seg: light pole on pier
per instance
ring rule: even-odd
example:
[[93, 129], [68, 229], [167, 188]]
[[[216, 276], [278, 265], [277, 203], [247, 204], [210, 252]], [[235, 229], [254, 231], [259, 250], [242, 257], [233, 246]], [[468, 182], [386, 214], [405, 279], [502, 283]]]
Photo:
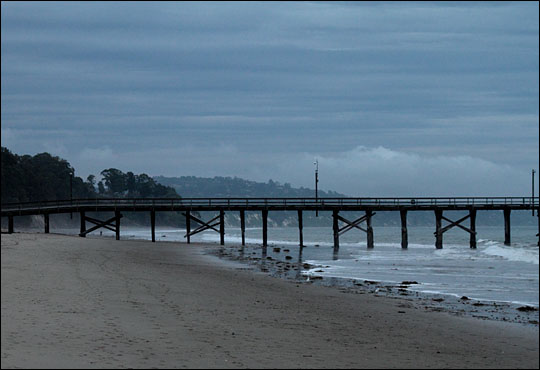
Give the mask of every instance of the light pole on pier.
[[[70, 203], [72, 203], [73, 199], [73, 171], [71, 171], [70, 174]], [[73, 213], [71, 211], [70, 213], [70, 219], [74, 218], [73, 217]]]
[[[318, 161], [317, 158], [314, 164], [316, 166], [315, 173], [315, 195], [316, 205], [318, 202]], [[316, 217], [318, 217], [318, 209], [316, 209]]]

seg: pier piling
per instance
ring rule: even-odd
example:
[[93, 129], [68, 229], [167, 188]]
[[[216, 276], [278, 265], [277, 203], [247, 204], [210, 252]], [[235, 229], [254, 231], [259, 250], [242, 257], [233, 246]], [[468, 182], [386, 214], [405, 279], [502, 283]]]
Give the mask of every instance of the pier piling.
[[241, 230], [242, 246], [245, 246], [245, 212], [244, 210], [240, 210], [240, 218]]
[[470, 248], [472, 249], [476, 249], [477, 245], [476, 240], [476, 210], [471, 208], [470, 213], [470, 231], [471, 229], [470, 236]]
[[8, 233], [11, 234], [14, 232], [14, 216], [10, 215], [8, 217]]
[[120, 220], [122, 216], [121, 215], [119, 211], [115, 211], [116, 227], [115, 233], [116, 235], [116, 240], [120, 240]]
[[220, 210], [220, 221], [219, 219], [220, 227], [220, 245], [224, 245], [225, 238], [225, 234], [224, 215], [224, 211], [222, 210]]
[[268, 214], [268, 210], [262, 210], [262, 219], [263, 243], [263, 247], [266, 248], [267, 246], [267, 228]]
[[400, 210], [401, 224], [401, 243], [402, 249], [407, 249], [408, 247], [408, 240], [407, 219], [407, 211], [405, 210]]
[[338, 223], [339, 211], [335, 210], [333, 212], [333, 227], [334, 247], [334, 251], [336, 252], [339, 248], [339, 227]]
[[49, 215], [50, 214], [46, 213], [42, 216], [44, 216], [44, 233], [49, 233]]
[[155, 212], [156, 211], [152, 210], [150, 216], [151, 214], [151, 232], [152, 242], [155, 242]]
[[80, 213], [80, 234], [79, 234], [81, 237], [85, 237], [86, 235], [86, 220], [85, 213], [86, 212], [82, 211]]
[[298, 217], [299, 235], [299, 246], [302, 247], [303, 245], [303, 215], [302, 210], [298, 210]]
[[373, 249], [374, 247], [374, 241], [372, 223], [372, 216], [373, 212], [371, 210], [367, 210], [366, 213], [367, 236], [367, 248], [369, 249]]
[[508, 245], [507, 246], [511, 245], [511, 235], [510, 216], [511, 210], [509, 209], [504, 209], [504, 220], [505, 236], [504, 245]]
[[435, 234], [436, 238], [436, 242], [435, 244], [437, 249], [442, 249], [443, 245], [443, 232], [441, 227], [442, 225], [442, 217], [443, 211], [439, 209], [437, 209], [433, 212], [435, 212], [436, 222], [436, 230]]
[[186, 218], [186, 233], [187, 243], [190, 244], [191, 228], [191, 223], [190, 210], [187, 210], [185, 214]]

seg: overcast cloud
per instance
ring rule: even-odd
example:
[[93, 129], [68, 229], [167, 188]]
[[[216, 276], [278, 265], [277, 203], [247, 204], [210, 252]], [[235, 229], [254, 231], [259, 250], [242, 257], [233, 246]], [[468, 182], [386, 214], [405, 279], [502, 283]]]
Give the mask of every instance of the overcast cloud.
[[19, 154], [46, 152], [66, 158], [83, 177], [110, 167], [153, 175], [237, 176], [260, 181], [272, 180], [313, 187], [314, 158], [319, 158], [321, 188], [358, 196], [530, 195], [530, 170], [539, 166], [539, 11], [537, 2], [456, 3], [330, 3], [117, 2], [1, 2], [1, 111], [2, 145]]

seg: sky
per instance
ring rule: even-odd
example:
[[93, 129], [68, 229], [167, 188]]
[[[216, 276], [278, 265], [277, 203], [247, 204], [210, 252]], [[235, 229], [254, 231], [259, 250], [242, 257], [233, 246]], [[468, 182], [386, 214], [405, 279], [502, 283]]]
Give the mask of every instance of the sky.
[[314, 188], [315, 159], [319, 164], [319, 188], [359, 197], [430, 196], [531, 196], [531, 169], [539, 169], [539, 2], [374, 2], [39, 2], [1, 2], [1, 144], [17, 154], [49, 153], [67, 159], [82, 178], [110, 167], [155, 176], [236, 176], [255, 181], [273, 181]]

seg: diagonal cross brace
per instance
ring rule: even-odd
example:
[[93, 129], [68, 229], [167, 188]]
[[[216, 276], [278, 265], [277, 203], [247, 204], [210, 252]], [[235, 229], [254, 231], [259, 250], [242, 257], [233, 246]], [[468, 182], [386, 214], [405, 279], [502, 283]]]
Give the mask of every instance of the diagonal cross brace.
[[116, 229], [113, 225], [113, 227], [107, 225], [111, 224], [106, 221], [104, 222], [100, 220], [96, 219], [87, 216], [86, 215], [85, 220], [90, 222], [96, 225], [100, 225], [102, 227], [114, 232], [116, 231]]
[[[79, 236], [84, 236], [91, 232], [96, 230], [102, 227], [106, 228], [109, 230], [116, 232], [119, 219], [123, 217], [124, 216], [120, 214], [118, 217], [116, 215], [113, 217], [105, 221], [102, 221], [95, 219], [87, 217], [84, 217], [84, 221], [88, 221], [93, 223], [97, 225], [93, 227], [80, 233]], [[113, 224], [113, 221], [116, 221], [116, 224]], [[113, 227], [109, 227], [110, 224]]]
[[[337, 218], [341, 221], [347, 224], [347, 225], [343, 227], [338, 230], [338, 234], [341, 235], [353, 228], [353, 227], [358, 229], [367, 233], [368, 231], [357, 225], [367, 220], [368, 216], [369, 215], [365, 215], [352, 222], [348, 220], [343, 217], [338, 215]], [[377, 213], [373, 213], [371, 216], [375, 215]]]
[[361, 230], [365, 232], [367, 232], [368, 231], [357, 225], [365, 221], [367, 218], [365, 215], [356, 220], [351, 222], [343, 217], [338, 215], [337, 218], [341, 221], [347, 224], [338, 230], [339, 235], [341, 235], [353, 228], [353, 227]]
[[189, 217], [195, 221], [201, 224], [199, 227], [183, 236], [186, 237], [191, 236], [201, 232], [208, 229], [212, 229], [217, 232], [219, 233], [220, 231], [214, 227], [220, 224], [220, 222], [214, 223], [216, 224], [210, 224], [220, 217], [220, 215], [217, 216], [207, 222], [205, 222], [190, 214], [189, 215], [185, 213], [183, 214], [185, 217]]
[[[466, 231], [471, 234], [476, 234], [476, 232], [462, 225], [459, 224], [464, 221], [470, 217], [470, 214], [469, 214], [456, 221], [453, 221], [441, 215], [441, 218], [451, 223], [440, 230], [441, 234], [449, 230], [455, 226], [456, 226]], [[436, 232], [433, 233], [436, 234]]]

